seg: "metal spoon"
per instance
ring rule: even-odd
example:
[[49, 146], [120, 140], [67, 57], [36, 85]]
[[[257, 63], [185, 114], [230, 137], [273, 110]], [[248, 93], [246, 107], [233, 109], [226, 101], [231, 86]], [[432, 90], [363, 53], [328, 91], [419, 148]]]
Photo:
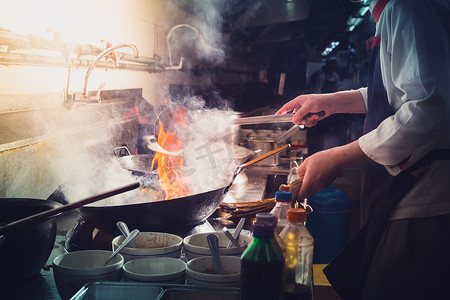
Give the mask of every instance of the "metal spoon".
[[122, 243], [110, 256], [104, 264], [105, 267], [111, 260], [113, 258], [129, 243], [139, 234], [139, 230], [138, 229], [134, 229], [130, 234], [129, 236], [125, 238], [125, 239]]
[[[123, 221], [119, 221], [116, 223], [116, 227], [117, 226], [124, 237], [125, 238], [129, 236], [130, 234], [130, 232], [128, 226]], [[131, 241], [130, 244], [133, 248], [136, 248], [134, 241]]]
[[[242, 230], [245, 223], [245, 218], [241, 218], [236, 227], [233, 233], [233, 237], [236, 241], [239, 237], [240, 233]], [[231, 241], [227, 244], [227, 248], [231, 248], [233, 244], [234, 243], [230, 240]]]
[[222, 274], [220, 265], [219, 248], [218, 239], [217, 235], [213, 234], [209, 234], [207, 237], [208, 244], [211, 252], [212, 253], [212, 257], [217, 271], [217, 274], [221, 275]]
[[238, 249], [242, 249], [242, 248], [239, 244], [237, 240], [233, 237], [229, 230], [225, 227], [224, 226], [223, 231], [228, 238]]

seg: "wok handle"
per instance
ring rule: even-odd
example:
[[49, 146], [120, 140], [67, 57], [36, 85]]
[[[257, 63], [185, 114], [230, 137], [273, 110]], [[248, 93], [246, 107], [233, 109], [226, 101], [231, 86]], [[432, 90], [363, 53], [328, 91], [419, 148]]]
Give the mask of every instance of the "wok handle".
[[134, 183], [123, 186], [119, 188], [114, 189], [92, 196], [86, 198], [81, 200], [70, 203], [56, 208], [44, 211], [10, 223], [6, 225], [0, 227], [0, 234], [13, 229], [20, 226], [36, 221], [41, 220], [57, 215], [57, 214], [75, 209], [87, 204], [92, 203], [116, 195], [138, 188], [140, 185], [139, 181]]
[[243, 164], [238, 168], [241, 170], [255, 164], [275, 154], [285, 150], [291, 147], [291, 145], [289, 144], [287, 144], [283, 146], [275, 149], [258, 157]]

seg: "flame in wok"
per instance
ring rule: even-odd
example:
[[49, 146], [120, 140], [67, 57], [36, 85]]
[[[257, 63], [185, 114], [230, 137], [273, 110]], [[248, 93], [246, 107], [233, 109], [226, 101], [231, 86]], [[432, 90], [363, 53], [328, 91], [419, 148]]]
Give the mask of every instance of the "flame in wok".
[[[190, 195], [191, 193], [188, 187], [189, 180], [183, 173], [183, 156], [168, 155], [157, 151], [152, 161], [151, 169], [153, 170], [156, 164], [159, 181], [161, 187], [165, 193], [165, 200], [173, 199]], [[176, 130], [172, 131], [165, 131], [163, 124], [159, 121], [158, 143], [165, 149], [172, 152], [182, 150], [182, 139], [177, 134]], [[175, 122], [180, 122], [181, 119], [175, 118]]]

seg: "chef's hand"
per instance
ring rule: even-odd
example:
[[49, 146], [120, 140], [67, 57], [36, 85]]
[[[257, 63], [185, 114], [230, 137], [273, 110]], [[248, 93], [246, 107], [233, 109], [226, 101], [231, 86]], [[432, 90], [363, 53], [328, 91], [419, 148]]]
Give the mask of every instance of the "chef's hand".
[[291, 112], [295, 113], [292, 120], [295, 124], [310, 127], [315, 126], [319, 120], [321, 120], [333, 114], [340, 113], [366, 113], [366, 108], [363, 97], [360, 91], [356, 90], [351, 90], [325, 94], [317, 94], [301, 95], [288, 102], [275, 113], [280, 114]]
[[371, 161], [360, 148], [357, 140], [351, 143], [346, 145], [325, 150], [318, 152], [306, 158], [301, 164], [297, 170], [297, 174], [299, 178], [303, 176], [303, 182], [296, 199], [303, 199], [308, 197], [319, 191], [324, 189], [331, 185], [334, 180], [339, 175], [343, 168], [351, 165], [363, 163]]
[[331, 114], [329, 107], [329, 96], [332, 94], [311, 94], [307, 95], [302, 95], [298, 96], [294, 99], [288, 102], [275, 113], [280, 114], [286, 113], [291, 111], [295, 114], [292, 119], [293, 122], [298, 125], [303, 125], [309, 127], [315, 126], [319, 120], [323, 119]]

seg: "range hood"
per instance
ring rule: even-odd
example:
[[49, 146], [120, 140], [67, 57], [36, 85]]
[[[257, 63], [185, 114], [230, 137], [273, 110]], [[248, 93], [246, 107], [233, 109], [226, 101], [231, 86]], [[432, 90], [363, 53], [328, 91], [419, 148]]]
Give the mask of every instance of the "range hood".
[[251, 1], [246, 11], [239, 17], [235, 21], [232, 26], [233, 30], [248, 28], [273, 25], [278, 24], [306, 20], [309, 16], [312, 0], [258, 0], [256, 1]]

